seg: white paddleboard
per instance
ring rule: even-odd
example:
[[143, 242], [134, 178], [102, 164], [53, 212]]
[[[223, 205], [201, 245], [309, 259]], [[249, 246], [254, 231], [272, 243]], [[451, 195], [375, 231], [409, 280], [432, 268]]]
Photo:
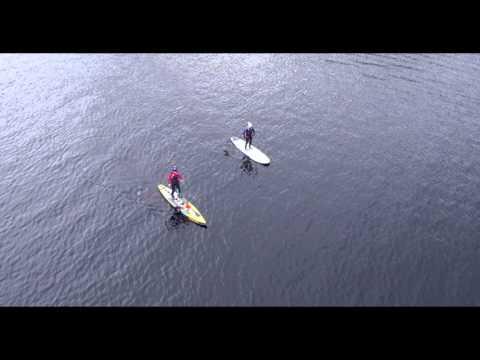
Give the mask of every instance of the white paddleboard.
[[246, 150], [245, 147], [245, 140], [242, 139], [237, 137], [231, 137], [230, 139], [237, 149], [254, 161], [264, 165], [269, 165], [270, 161], [269, 157], [260, 150], [252, 145], [251, 148], [248, 145]]

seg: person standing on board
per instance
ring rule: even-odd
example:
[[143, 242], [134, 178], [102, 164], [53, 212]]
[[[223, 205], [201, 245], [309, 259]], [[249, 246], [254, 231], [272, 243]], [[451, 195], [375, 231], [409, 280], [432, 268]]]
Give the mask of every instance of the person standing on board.
[[247, 149], [247, 145], [249, 145], [249, 149], [251, 149], [251, 147], [253, 136], [255, 136], [255, 131], [253, 127], [251, 122], [249, 122], [247, 123], [247, 127], [243, 132], [243, 136], [245, 140], [245, 149]]
[[174, 193], [176, 189], [179, 197], [181, 197], [180, 181], [183, 180], [183, 176], [177, 171], [177, 167], [174, 165], [172, 168], [172, 170], [168, 176], [168, 182], [171, 186], [172, 190], [172, 197], [174, 200]]

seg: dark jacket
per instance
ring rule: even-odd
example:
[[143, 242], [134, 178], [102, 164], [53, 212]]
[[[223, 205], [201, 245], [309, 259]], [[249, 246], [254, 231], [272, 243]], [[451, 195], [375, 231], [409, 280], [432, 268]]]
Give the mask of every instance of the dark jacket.
[[243, 134], [244, 137], [247, 138], [253, 138], [254, 134], [255, 136], [255, 131], [253, 127], [249, 128], [244, 129]]

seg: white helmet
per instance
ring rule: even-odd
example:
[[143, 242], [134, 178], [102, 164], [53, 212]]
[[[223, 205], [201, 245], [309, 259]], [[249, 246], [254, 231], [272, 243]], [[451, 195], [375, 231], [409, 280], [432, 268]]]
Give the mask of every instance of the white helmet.
[[248, 122], [247, 124], [247, 128], [252, 128], [253, 127], [251, 122]]

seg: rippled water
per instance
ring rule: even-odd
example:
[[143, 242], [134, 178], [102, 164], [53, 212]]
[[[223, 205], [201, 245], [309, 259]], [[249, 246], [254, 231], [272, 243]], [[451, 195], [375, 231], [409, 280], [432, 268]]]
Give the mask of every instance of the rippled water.
[[[480, 167], [477, 160], [480, 149], [480, 54], [1, 54], [0, 59], [0, 249], [0, 305], [480, 305]], [[156, 189], [174, 162], [185, 176], [184, 192], [208, 219], [208, 229], [178, 219]], [[273, 159], [268, 168], [246, 161], [228, 140], [239, 135], [247, 120], [253, 123], [258, 133], [253, 142]]]

